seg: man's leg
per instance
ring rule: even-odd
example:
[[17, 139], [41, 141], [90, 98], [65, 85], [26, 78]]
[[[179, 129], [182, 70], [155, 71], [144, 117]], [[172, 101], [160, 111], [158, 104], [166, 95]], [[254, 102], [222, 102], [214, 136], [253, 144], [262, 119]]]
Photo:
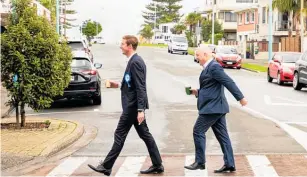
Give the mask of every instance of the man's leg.
[[232, 147], [230, 139], [228, 134], [226, 121], [225, 114], [221, 114], [220, 117], [212, 127], [214, 133], [218, 141], [219, 142], [224, 155], [224, 165], [228, 167], [235, 167], [234, 156]]
[[206, 136], [205, 134], [208, 130], [216, 121], [217, 120], [215, 116], [211, 116], [210, 114], [203, 115], [199, 115], [199, 116], [194, 126], [193, 133], [194, 142], [195, 146], [195, 162], [197, 162], [199, 164], [204, 164], [206, 161], [205, 155], [206, 143]]
[[135, 119], [133, 117], [134, 115], [124, 114], [124, 112], [121, 116], [118, 124], [114, 134], [114, 142], [111, 151], [110, 151], [102, 164], [106, 169], [112, 169], [113, 166], [123, 147], [127, 136], [129, 131], [130, 130], [136, 118], [136, 114], [135, 117]]
[[134, 126], [139, 136], [145, 143], [152, 161], [152, 164], [155, 166], [159, 166], [162, 164], [162, 160], [157, 146], [155, 141], [151, 133], [150, 132], [146, 122], [146, 120], [144, 120], [139, 126], [137, 119], [134, 123]]

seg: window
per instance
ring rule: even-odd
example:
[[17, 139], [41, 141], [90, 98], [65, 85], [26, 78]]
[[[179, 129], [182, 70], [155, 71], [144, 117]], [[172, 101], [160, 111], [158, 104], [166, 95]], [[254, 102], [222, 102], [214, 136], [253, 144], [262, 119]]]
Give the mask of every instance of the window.
[[255, 12], [251, 12], [251, 14], [250, 12], [251, 16], [250, 19], [251, 17], [250, 22], [255, 22]]
[[263, 7], [262, 10], [262, 23], [266, 23], [266, 7]]
[[224, 19], [224, 12], [219, 12], [219, 19]]
[[167, 33], [168, 31], [168, 26], [162, 26], [162, 33]]
[[250, 13], [249, 12], [245, 12], [245, 24], [248, 24], [250, 21]]
[[225, 22], [236, 22], [237, 20], [237, 19], [236, 16], [237, 18], [236, 14], [229, 12], [225, 12]]
[[239, 15], [239, 24], [242, 24], [242, 17], [243, 19], [242, 15], [243, 17], [242, 13], [240, 14]]

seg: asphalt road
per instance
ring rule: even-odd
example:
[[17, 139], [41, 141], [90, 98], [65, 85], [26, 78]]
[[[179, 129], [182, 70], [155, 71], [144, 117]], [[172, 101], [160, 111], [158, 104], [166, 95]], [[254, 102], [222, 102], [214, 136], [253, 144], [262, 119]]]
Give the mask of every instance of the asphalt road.
[[[283, 153], [306, 153], [305, 145], [301, 145], [277, 124], [270, 120], [262, 118], [266, 116], [278, 121], [285, 122], [296, 130], [302, 130], [307, 132], [305, 124], [307, 116], [307, 94], [306, 90], [299, 92], [295, 91], [289, 86], [281, 86], [267, 83], [264, 74], [251, 73], [243, 70], [227, 69], [226, 71], [236, 82], [249, 101], [248, 108], [240, 108], [233, 97], [228, 94], [231, 112], [227, 117], [230, 134], [235, 154]], [[138, 52], [144, 59], [147, 65], [148, 75], [148, 93], [150, 105], [150, 109], [147, 113], [147, 121], [150, 129], [162, 153], [167, 154], [187, 154], [195, 152], [192, 135], [193, 126], [197, 116], [196, 99], [192, 96], [186, 96], [183, 88], [187, 85], [198, 88], [198, 78], [202, 68], [192, 61], [194, 57], [174, 54], [168, 54], [166, 49], [140, 47]], [[101, 106], [94, 106], [85, 101], [63, 101], [57, 102], [50, 108], [38, 113], [27, 110], [28, 115], [34, 116], [56, 118], [79, 121], [83, 123], [96, 126], [98, 130], [98, 135], [88, 146], [76, 152], [73, 156], [100, 156], [108, 154], [113, 142], [113, 134], [119, 119], [121, 112], [120, 89], [106, 89], [103, 85], [103, 102]], [[122, 55], [118, 46], [94, 45], [93, 49], [95, 61], [103, 64], [103, 68], [99, 70], [103, 79], [109, 79], [117, 81], [121, 81], [128, 60]], [[141, 141], [132, 127], [121, 155], [138, 155], [147, 154], [145, 144]], [[207, 154], [221, 154], [220, 146], [210, 129], [207, 136]], [[291, 122], [296, 124], [288, 124]]]

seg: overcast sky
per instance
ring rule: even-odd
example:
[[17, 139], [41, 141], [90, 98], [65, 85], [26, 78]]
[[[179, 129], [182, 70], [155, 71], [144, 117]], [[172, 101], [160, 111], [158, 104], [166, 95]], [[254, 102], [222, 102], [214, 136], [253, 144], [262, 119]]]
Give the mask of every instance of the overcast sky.
[[[115, 42], [121, 39], [122, 36], [126, 34], [131, 34], [136, 35], [140, 29], [140, 25], [143, 24], [144, 20], [142, 17], [142, 10], [145, 10], [145, 5], [151, 2], [151, 0], [75, 0], [71, 8], [79, 12], [74, 16], [77, 20], [76, 23], [80, 24], [87, 19], [91, 19], [97, 21], [101, 23], [103, 28], [103, 36], [107, 42]], [[202, 7], [204, 3], [204, 0], [183, 0], [181, 3], [183, 6], [180, 13], [187, 13], [192, 11], [198, 7]], [[70, 34], [74, 33], [75, 35], [76, 31], [77, 30], [71, 31], [70, 30]], [[133, 4], [130, 2], [134, 2]]]

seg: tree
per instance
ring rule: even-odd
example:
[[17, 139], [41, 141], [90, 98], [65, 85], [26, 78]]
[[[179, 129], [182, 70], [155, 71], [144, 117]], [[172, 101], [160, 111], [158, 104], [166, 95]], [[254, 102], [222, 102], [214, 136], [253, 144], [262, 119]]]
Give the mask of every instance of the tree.
[[[202, 27], [201, 34], [204, 41], [209, 41], [207, 40], [211, 39], [212, 31], [212, 21], [210, 20], [204, 20], [202, 23], [201, 29]], [[222, 24], [217, 21], [215, 21], [214, 26], [214, 33], [217, 34], [222, 34], [223, 36], [224, 30], [223, 32]], [[216, 39], [215, 41], [217, 41]]]
[[184, 30], [185, 31], [187, 29], [186, 25], [182, 24], [183, 23], [179, 23], [175, 25], [171, 30], [173, 34], [182, 34]]
[[95, 35], [96, 36], [103, 30], [101, 24], [97, 22], [89, 20], [86, 20], [84, 23], [83, 21], [82, 32], [85, 36], [87, 36], [88, 39], [92, 39]]
[[50, 106], [55, 96], [62, 95], [64, 90], [69, 85], [71, 71], [70, 66], [72, 55], [70, 50], [67, 44], [59, 44], [59, 37], [51, 24], [43, 17], [38, 16], [35, 9], [30, 4], [32, 0], [16, 0], [13, 5], [14, 9], [14, 17], [11, 16], [7, 31], [2, 34], [1, 39], [1, 57], [2, 55], [1, 66], [2, 71], [1, 74], [3, 85], [6, 89], [10, 98], [8, 104], [16, 106], [16, 123], [19, 123], [19, 107], [20, 105], [21, 122], [21, 126], [25, 126], [25, 105], [27, 105], [36, 111], [37, 111]]
[[150, 40], [153, 36], [154, 34], [152, 28], [148, 23], [147, 25], [143, 25], [142, 31], [141, 29], [139, 33], [139, 34], [147, 40]]
[[[289, 36], [292, 36], [293, 23], [299, 23], [300, 21], [300, 17], [301, 11], [300, 13], [301, 4], [301, 0], [273, 0], [273, 8], [275, 8], [282, 12], [289, 12], [289, 18], [290, 20], [288, 21], [289, 27]], [[305, 2], [304, 4], [305, 13], [306, 11], [307, 4]], [[306, 2], [306, 1], [307, 0], [303, 1]]]
[[190, 26], [189, 29], [191, 35], [195, 33], [195, 29], [197, 24], [202, 20], [201, 14], [194, 12], [193, 13], [189, 13], [185, 20], [185, 24]]
[[154, 1], [146, 6], [146, 11], [143, 12], [143, 17], [145, 20], [145, 24], [149, 24], [152, 28], [154, 28], [155, 12], [156, 10], [157, 22], [157, 26], [162, 23], [177, 22], [180, 20], [181, 16], [179, 12], [179, 11], [182, 7], [183, 6], [177, 4], [183, 0], [152, 0]]
[[[60, 10], [64, 13], [61, 15], [64, 21], [63, 25], [62, 23], [62, 28], [64, 28], [64, 33], [66, 33], [66, 29], [70, 29], [71, 28], [76, 26], [71, 23], [77, 19], [72, 18], [68, 18], [67, 15], [71, 15], [76, 14], [76, 11], [69, 8], [69, 6], [75, 1], [73, 0], [60, 0], [60, 5], [62, 9]], [[51, 11], [51, 18], [54, 25], [55, 25], [56, 21], [56, 0], [39, 0], [40, 2], [44, 6]]]

